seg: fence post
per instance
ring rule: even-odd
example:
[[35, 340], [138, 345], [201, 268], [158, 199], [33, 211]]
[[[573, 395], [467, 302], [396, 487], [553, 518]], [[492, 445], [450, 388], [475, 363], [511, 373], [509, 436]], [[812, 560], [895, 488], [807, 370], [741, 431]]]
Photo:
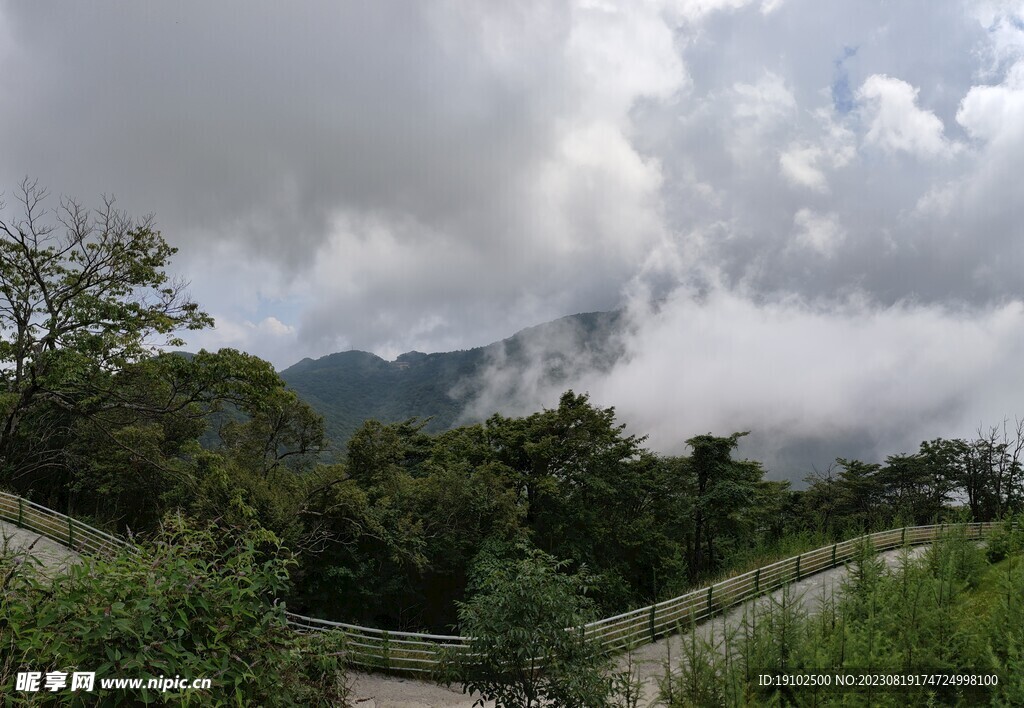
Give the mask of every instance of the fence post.
[[649, 618], [649, 629], [651, 640], [652, 642], [656, 641], [655, 626], [655, 619], [656, 605], [652, 604], [650, 609]]
[[801, 559], [801, 555], [796, 556], [796, 581], [800, 581], [800, 571]]
[[755, 594], [759, 594], [759, 581], [761, 570], [761, 568], [757, 568], [755, 572]]
[[18, 515], [18, 522], [17, 524], [19, 528], [24, 528], [24, 499], [18, 497], [19, 512]]
[[834, 544], [832, 548], [832, 567], [836, 567], [836, 554], [837, 544]]

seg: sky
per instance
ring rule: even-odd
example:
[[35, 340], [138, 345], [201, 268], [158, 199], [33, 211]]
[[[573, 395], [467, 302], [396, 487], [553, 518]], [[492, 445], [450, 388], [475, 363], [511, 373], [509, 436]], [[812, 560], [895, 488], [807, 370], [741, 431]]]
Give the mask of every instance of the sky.
[[[855, 453], [870, 457], [911, 449], [924, 438], [962, 435], [1024, 413], [1024, 227], [1024, 1], [901, 0], [660, 0], [487, 3], [453, 2], [0, 3], [0, 188], [9, 194], [24, 175], [89, 205], [112, 193], [130, 214], [153, 214], [166, 239], [179, 249], [171, 270], [189, 280], [191, 294], [216, 320], [217, 328], [189, 337], [189, 348], [235, 346], [283, 366], [353, 347], [391, 358], [406, 350], [443, 351], [485, 345], [523, 328], [572, 313], [624, 308], [629, 316], [628, 356], [610, 372], [575, 382], [665, 452], [679, 452], [690, 434], [754, 429], [752, 450], [782, 465]], [[531, 389], [523, 407], [553, 405], [559, 392]]]

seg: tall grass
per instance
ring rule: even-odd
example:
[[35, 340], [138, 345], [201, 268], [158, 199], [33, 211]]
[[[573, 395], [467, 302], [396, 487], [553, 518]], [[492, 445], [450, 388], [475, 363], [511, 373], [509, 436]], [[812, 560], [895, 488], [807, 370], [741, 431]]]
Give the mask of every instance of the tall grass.
[[[951, 531], [916, 559], [906, 548], [894, 568], [888, 568], [867, 545], [861, 549], [851, 563], [847, 578], [835, 596], [823, 591], [814, 603], [788, 589], [748, 605], [739, 624], [704, 637], [691, 631], [660, 684], [660, 699], [671, 708], [686, 706], [805, 706], [1024, 705], [1024, 563], [1018, 553], [994, 566], [988, 563], [983, 552], [960, 531]], [[759, 677], [843, 671], [921, 673], [944, 671], [998, 673], [998, 687], [905, 687], [897, 691], [875, 688], [856, 690], [817, 686], [760, 686]]]

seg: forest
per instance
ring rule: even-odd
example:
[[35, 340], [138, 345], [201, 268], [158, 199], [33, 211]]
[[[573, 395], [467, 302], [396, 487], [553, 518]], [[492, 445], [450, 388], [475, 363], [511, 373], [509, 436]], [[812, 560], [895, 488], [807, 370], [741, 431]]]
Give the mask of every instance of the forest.
[[[658, 455], [585, 394], [566, 390], [555, 407], [520, 417], [492, 416], [482, 423], [427, 434], [424, 420], [363, 423], [348, 442], [341, 461], [331, 461], [322, 419], [287, 386], [267, 361], [230, 349], [185, 356], [174, 352], [180, 331], [211, 327], [212, 320], [166, 272], [174, 252], [148, 220], [134, 220], [106, 203], [93, 212], [65, 199], [54, 213], [43, 210], [45, 191], [28, 181], [22, 185], [19, 218], [0, 222], [0, 361], [5, 381], [0, 401], [0, 487], [116, 533], [135, 536], [181, 575], [167, 586], [188, 585], [193, 609], [204, 605], [202, 591], [228, 592], [218, 579], [258, 575], [256, 589], [222, 602], [245, 604], [252, 626], [239, 632], [237, 655], [249, 657], [237, 694], [286, 679], [257, 678], [270, 652], [285, 651], [290, 642], [265, 629], [281, 619], [251, 604], [275, 599], [307, 614], [392, 629], [456, 633], [482, 624], [473, 599], [498, 590], [510, 567], [577, 589], [584, 602], [571, 611], [580, 618], [611, 615], [681, 593], [711, 578], [872, 530], [925, 523], [1008, 519], [1024, 507], [1024, 425], [1006, 422], [968, 439], [936, 439], [880, 462], [840, 459], [801, 489], [767, 479], [760, 463], [735, 457], [743, 432], [721, 431], [687, 438], [685, 456]], [[159, 595], [136, 571], [116, 564], [101, 574], [86, 574], [61, 597], [70, 604], [90, 581], [102, 598], [121, 593], [113, 613], [155, 606]], [[34, 651], [55, 656], [84, 652], [125, 629], [115, 624], [75, 649], [30, 644], [42, 634], [4, 640], [0, 665], [6, 672]], [[4, 574], [5, 632], [34, 624], [24, 598], [44, 592], [34, 585], [16, 586], [11, 565]], [[129, 641], [137, 663], [164, 640], [141, 636]], [[127, 648], [109, 661], [124, 670], [131, 654]], [[297, 686], [310, 665], [288, 669]], [[202, 641], [217, 644], [232, 632], [225, 630]], [[211, 611], [203, 626], [216, 626], [221, 620]], [[115, 588], [101, 578], [122, 578]], [[736, 683], [726, 674], [723, 692]]]

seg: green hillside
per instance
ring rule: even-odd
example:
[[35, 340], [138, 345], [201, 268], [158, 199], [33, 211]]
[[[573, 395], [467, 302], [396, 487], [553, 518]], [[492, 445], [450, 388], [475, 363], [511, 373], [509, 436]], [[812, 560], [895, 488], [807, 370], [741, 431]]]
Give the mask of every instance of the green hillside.
[[336, 446], [343, 446], [363, 421], [373, 418], [386, 422], [402, 421], [412, 417], [430, 420], [426, 432], [439, 432], [460, 424], [463, 411], [482, 391], [490, 368], [500, 366], [503, 371], [520, 372], [539, 365], [542, 381], [558, 384], [587, 369], [607, 369], [623, 354], [620, 339], [623, 319], [619, 311], [576, 314], [523, 330], [502, 341], [473, 349], [431, 354], [408, 352], [389, 362], [371, 353], [358, 351], [336, 353], [315, 360], [305, 359], [281, 372], [281, 378], [324, 417], [327, 433]]

